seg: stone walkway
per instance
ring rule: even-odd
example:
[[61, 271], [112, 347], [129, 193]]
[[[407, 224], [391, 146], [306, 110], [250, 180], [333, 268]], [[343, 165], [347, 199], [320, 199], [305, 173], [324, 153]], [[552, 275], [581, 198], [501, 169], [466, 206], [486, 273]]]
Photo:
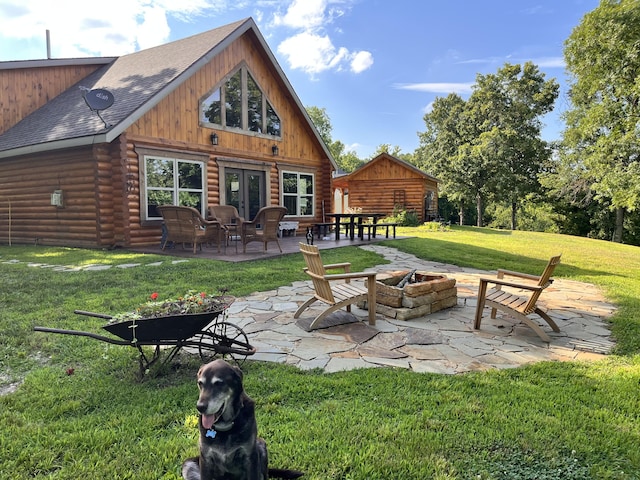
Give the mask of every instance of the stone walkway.
[[336, 312], [328, 327], [310, 331], [305, 328], [323, 307], [318, 302], [297, 320], [292, 317], [299, 305], [313, 294], [310, 281], [302, 281], [267, 292], [261, 292], [237, 299], [229, 309], [229, 321], [241, 327], [249, 337], [250, 343], [258, 349], [252, 360], [292, 364], [302, 369], [318, 368], [331, 372], [360, 368], [388, 366], [410, 369], [414, 371], [451, 374], [497, 368], [511, 368], [538, 361], [598, 360], [607, 354], [614, 345], [606, 319], [614, 313], [615, 307], [605, 301], [599, 290], [593, 285], [556, 278], [552, 286], [546, 289], [541, 303], [558, 324], [562, 332], [556, 334], [542, 321], [553, 342], [546, 344], [529, 328], [499, 316], [493, 321], [486, 310], [481, 330], [475, 332], [472, 326], [475, 311], [478, 277], [489, 272], [424, 261], [391, 248], [375, 245], [360, 246], [382, 255], [392, 263], [373, 267], [373, 271], [406, 270], [415, 269], [444, 274], [457, 280], [458, 306], [406, 321], [390, 319], [379, 314], [375, 326], [369, 326], [366, 320], [367, 312], [353, 306], [352, 313]]

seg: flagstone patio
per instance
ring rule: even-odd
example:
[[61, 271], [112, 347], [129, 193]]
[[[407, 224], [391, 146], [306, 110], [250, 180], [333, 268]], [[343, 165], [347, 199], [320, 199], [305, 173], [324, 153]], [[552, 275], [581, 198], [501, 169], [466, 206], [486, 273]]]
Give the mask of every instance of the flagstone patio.
[[556, 321], [561, 329], [559, 333], [552, 332], [542, 321], [552, 340], [550, 344], [543, 342], [531, 329], [499, 316], [493, 320], [485, 313], [481, 330], [472, 330], [479, 276], [489, 272], [424, 261], [391, 248], [373, 244], [359, 246], [381, 254], [392, 263], [373, 267], [375, 271], [417, 269], [435, 273], [443, 273], [457, 280], [458, 302], [456, 306], [426, 316], [405, 321], [388, 318], [378, 314], [375, 326], [369, 326], [366, 320], [367, 312], [354, 306], [351, 313], [344, 311], [331, 314], [323, 328], [308, 331], [309, 322], [322, 310], [312, 307], [296, 320], [293, 316], [300, 303], [313, 295], [311, 281], [302, 281], [267, 292], [259, 292], [236, 300], [229, 310], [229, 320], [242, 328], [258, 351], [251, 359], [291, 364], [303, 369], [320, 368], [327, 372], [374, 367], [394, 367], [410, 369], [414, 371], [453, 374], [477, 370], [509, 368], [540, 361], [597, 360], [609, 353], [614, 345], [606, 320], [615, 312], [615, 306], [607, 302], [598, 288], [593, 285], [558, 278], [545, 290], [540, 303]]

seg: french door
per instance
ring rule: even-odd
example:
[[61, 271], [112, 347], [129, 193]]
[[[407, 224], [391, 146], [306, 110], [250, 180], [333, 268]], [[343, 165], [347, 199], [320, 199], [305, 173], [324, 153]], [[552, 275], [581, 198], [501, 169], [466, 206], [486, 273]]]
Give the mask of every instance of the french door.
[[248, 220], [252, 220], [260, 208], [266, 205], [266, 187], [265, 172], [261, 171], [225, 168], [225, 177], [226, 204], [235, 206], [238, 211], [240, 216]]

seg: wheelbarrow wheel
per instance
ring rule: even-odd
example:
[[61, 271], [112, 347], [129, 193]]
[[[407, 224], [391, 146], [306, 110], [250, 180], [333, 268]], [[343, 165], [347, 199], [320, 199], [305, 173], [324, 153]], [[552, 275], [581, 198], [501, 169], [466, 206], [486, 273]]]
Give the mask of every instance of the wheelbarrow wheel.
[[256, 349], [250, 345], [246, 334], [241, 328], [234, 324], [227, 322], [217, 322], [199, 335], [199, 354], [204, 362], [212, 356], [217, 356], [227, 360], [232, 359], [239, 367], [243, 364], [248, 355], [253, 355]]

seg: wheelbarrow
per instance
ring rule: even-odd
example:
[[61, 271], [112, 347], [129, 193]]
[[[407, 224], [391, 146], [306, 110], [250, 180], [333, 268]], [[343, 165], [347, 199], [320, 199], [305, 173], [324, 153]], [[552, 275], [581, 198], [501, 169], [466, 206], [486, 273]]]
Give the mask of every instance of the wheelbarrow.
[[[220, 310], [197, 313], [160, 316], [152, 318], [119, 321], [106, 324], [102, 328], [118, 338], [107, 336], [85, 331], [57, 329], [39, 326], [34, 326], [34, 331], [59, 334], [90, 337], [108, 343], [116, 345], [130, 346], [138, 349], [141, 378], [163, 356], [162, 365], [170, 362], [182, 348], [191, 348], [197, 350], [203, 360], [216, 355], [234, 360], [240, 367], [247, 357], [257, 352], [250, 344], [244, 331], [235, 324], [219, 319], [220, 314], [228, 307], [223, 305]], [[75, 309], [75, 314], [113, 320], [113, 316]], [[146, 346], [155, 347], [149, 356], [142, 348]], [[166, 355], [161, 355], [162, 350], [166, 350]]]

